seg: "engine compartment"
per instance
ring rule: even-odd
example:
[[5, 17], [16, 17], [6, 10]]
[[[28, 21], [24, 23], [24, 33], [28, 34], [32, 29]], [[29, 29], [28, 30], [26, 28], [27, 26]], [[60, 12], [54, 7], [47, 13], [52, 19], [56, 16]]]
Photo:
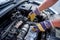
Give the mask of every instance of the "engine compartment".
[[[48, 31], [44, 32], [45, 33], [39, 32], [41, 33], [34, 32], [31, 30], [33, 26], [35, 26], [36, 21], [37, 22], [40, 22], [45, 20], [50, 19], [50, 17], [54, 16], [55, 14], [51, 9], [47, 9], [42, 12], [43, 13], [47, 15], [48, 17], [47, 19], [47, 17], [44, 19], [43, 20], [41, 16], [41, 19], [38, 15], [36, 18], [34, 21], [35, 22], [32, 22], [27, 18], [28, 14], [29, 13], [35, 9], [40, 3], [36, 2], [22, 1], [24, 2], [20, 2], [20, 4], [19, 3], [15, 4], [13, 4], [18, 6], [15, 7], [15, 6], [11, 9], [11, 10], [7, 12], [5, 10], [6, 14], [5, 14], [1, 17], [0, 18], [0, 40], [36, 40], [41, 39], [39, 40], [44, 39], [46, 40], [47, 37], [45, 36], [49, 35]], [[20, 5], [18, 5], [17, 4], [18, 4]], [[50, 32], [50, 29], [49, 30]]]

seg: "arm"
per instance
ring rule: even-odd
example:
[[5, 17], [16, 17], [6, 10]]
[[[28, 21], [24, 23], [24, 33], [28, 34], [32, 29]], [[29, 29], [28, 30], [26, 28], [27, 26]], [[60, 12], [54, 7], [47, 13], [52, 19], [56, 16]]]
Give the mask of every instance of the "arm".
[[60, 18], [56, 18], [58, 19], [54, 18], [56, 19], [52, 20], [52, 23], [54, 27], [60, 28]]
[[48, 8], [57, 2], [59, 0], [45, 0], [42, 4], [31, 13], [29, 13], [28, 18], [30, 18], [31, 22], [32, 21], [35, 19], [36, 15], [40, 15], [41, 12], [39, 11], [41, 11]]
[[58, 0], [47, 0], [43, 1], [43, 3], [37, 8], [41, 11], [50, 7], [55, 4]]

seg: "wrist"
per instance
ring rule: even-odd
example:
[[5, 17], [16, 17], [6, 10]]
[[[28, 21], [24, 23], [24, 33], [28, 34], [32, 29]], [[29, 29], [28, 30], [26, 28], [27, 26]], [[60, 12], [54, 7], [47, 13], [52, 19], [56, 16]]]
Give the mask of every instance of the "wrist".
[[33, 11], [36, 15], [40, 15], [41, 11], [37, 8]]

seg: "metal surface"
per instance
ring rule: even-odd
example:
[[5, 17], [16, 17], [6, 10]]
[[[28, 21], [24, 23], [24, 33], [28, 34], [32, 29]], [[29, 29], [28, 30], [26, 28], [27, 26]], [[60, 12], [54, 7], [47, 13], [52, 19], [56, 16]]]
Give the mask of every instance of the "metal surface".
[[[27, 18], [28, 13], [32, 11], [35, 10], [36, 7], [41, 3], [37, 3], [37, 2], [30, 2], [25, 0], [20, 0], [20, 1], [15, 0], [16, 4], [11, 4], [11, 5], [5, 7], [5, 8], [1, 9], [1, 11], [0, 11], [0, 18], [2, 18], [1, 21], [0, 21], [1, 23], [0, 24], [1, 24], [1, 28], [0, 29], [1, 32], [0, 32], [1, 34], [0, 35], [2, 36], [0, 38], [1, 40], [37, 40], [38, 37], [38, 33], [37, 32], [33, 32], [32, 29], [33, 26], [37, 26], [35, 25], [36, 22], [40, 22], [40, 20], [42, 21], [40, 18], [36, 18], [34, 22], [32, 22]], [[55, 15], [55, 12], [50, 9], [47, 9], [41, 13], [42, 13], [46, 14], [48, 16], [49, 16], [48, 19], [49, 19], [54, 16], [53, 15]], [[46, 36], [45, 34], [40, 34], [43, 35], [43, 36], [41, 36], [41, 38], [40, 39], [44, 37], [44, 35]], [[9, 22], [11, 22], [11, 23], [8, 23], [8, 20], [9, 20]], [[2, 25], [5, 24], [5, 26]], [[2, 23], [1, 21], [3, 21]], [[7, 16], [7, 18], [6, 17]], [[16, 21], [14, 22], [14, 21]], [[16, 1], [17, 1], [17, 2]], [[13, 10], [12, 10], [13, 9]], [[10, 13], [10, 14], [9, 13]], [[6, 15], [5, 14], [6, 14]], [[9, 15], [8, 15], [9, 14]], [[4, 15], [5, 15], [5, 16]], [[6, 18], [6, 19], [5, 18]], [[4, 19], [4, 20], [3, 20]], [[39, 20], [39, 21], [38, 20]], [[5, 21], [6, 21], [6, 22]]]

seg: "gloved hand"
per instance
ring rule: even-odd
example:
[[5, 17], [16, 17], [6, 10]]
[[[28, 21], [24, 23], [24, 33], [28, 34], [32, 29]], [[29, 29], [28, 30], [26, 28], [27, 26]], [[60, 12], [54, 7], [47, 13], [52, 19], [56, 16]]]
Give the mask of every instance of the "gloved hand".
[[39, 22], [41, 23], [36, 23], [36, 27], [35, 25], [32, 29], [32, 31], [38, 32], [42, 31], [40, 32], [45, 32], [45, 30], [51, 28], [52, 27], [51, 22], [47, 20], [48, 21]]
[[51, 27], [55, 27], [60, 28], [60, 18], [56, 19], [56, 18], [53, 20], [49, 20], [38, 23], [35, 24], [37, 25], [33, 27], [32, 30], [37, 32], [42, 31], [43, 33], [46, 29], [50, 29]]
[[34, 20], [37, 15], [40, 15], [40, 12], [37, 7], [36, 10], [33, 11], [28, 14], [28, 18], [32, 21]]

